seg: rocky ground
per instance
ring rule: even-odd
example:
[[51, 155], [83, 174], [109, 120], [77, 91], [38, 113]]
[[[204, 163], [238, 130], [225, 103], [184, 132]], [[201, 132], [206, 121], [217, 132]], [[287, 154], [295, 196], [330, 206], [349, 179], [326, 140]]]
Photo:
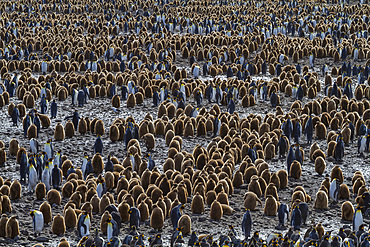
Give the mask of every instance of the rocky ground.
[[[302, 166], [302, 177], [297, 180], [290, 178], [288, 188], [278, 191], [279, 201], [290, 206], [293, 189], [300, 184], [311, 197], [312, 201], [308, 202], [310, 213], [307, 223], [301, 229], [302, 234], [312, 224], [322, 223], [326, 230], [336, 230], [343, 225], [350, 225], [352, 222], [342, 222], [340, 206], [345, 200], [341, 200], [336, 204], [330, 206], [328, 210], [314, 210], [315, 195], [325, 177], [315, 173], [314, 164], [307, 156], [310, 146], [303, 144], [305, 159]], [[104, 145], [104, 160], [110, 154], [122, 161], [127, 155], [123, 142], [110, 142], [108, 134], [108, 128], [116, 118], [125, 118], [132, 115], [137, 123], [141, 123], [147, 113], [152, 114], [154, 121], [157, 117], [158, 107], [154, 107], [151, 99], [146, 99], [142, 105], [137, 105], [133, 108], [127, 108], [124, 101], [118, 112], [112, 110], [110, 99], [106, 98], [89, 99], [87, 106], [77, 108], [81, 117], [87, 117], [91, 120], [95, 118], [102, 119], [106, 127], [106, 134], [102, 137]], [[0, 238], [0, 245], [29, 246], [42, 242], [46, 246], [57, 246], [61, 237], [52, 234], [50, 225], [45, 227], [40, 238], [33, 237], [32, 220], [28, 213], [34, 209], [38, 209], [43, 201], [36, 200], [33, 194], [29, 193], [26, 184], [22, 184], [22, 198], [11, 203], [13, 211], [7, 215], [17, 215], [21, 233], [17, 241]], [[205, 214], [199, 215], [191, 214], [190, 203], [187, 203], [184, 212], [192, 218], [192, 229], [199, 234], [211, 234], [216, 240], [222, 234], [227, 234], [229, 225], [234, 225], [238, 234], [242, 239], [241, 221], [244, 213], [243, 196], [248, 190], [245, 183], [241, 188], [235, 189], [234, 194], [229, 197], [230, 206], [236, 211], [230, 216], [223, 216], [220, 221], [211, 220], [209, 216], [210, 207], [206, 206]], [[350, 201], [355, 205], [355, 196], [352, 192], [352, 175], [358, 170], [362, 171], [367, 182], [370, 172], [367, 166], [370, 156], [360, 157], [357, 152], [357, 143], [356, 141], [345, 147], [345, 156], [342, 162], [338, 163], [331, 158], [326, 158], [327, 165], [324, 175], [330, 174], [331, 169], [337, 164], [342, 168], [346, 184], [350, 187], [351, 193]], [[93, 146], [96, 136], [90, 133], [81, 136], [77, 131], [75, 136], [60, 142], [54, 141], [54, 150], [61, 150], [77, 167], [81, 166], [84, 153], [93, 154]], [[7, 112], [7, 107], [2, 107], [0, 117], [0, 138], [6, 145], [7, 150], [10, 139], [17, 138], [20, 146], [29, 149], [29, 140], [23, 136], [22, 126], [14, 127]], [[55, 126], [60, 122], [63, 126], [66, 122], [65, 117], [72, 115], [75, 108], [71, 106], [71, 96], [65, 101], [58, 101], [58, 115], [56, 119], [52, 119], [50, 127], [41, 131], [38, 141], [43, 145], [48, 138], [53, 138]], [[263, 216], [263, 205], [252, 212], [253, 226], [251, 231], [260, 231], [263, 238], [272, 232], [285, 232], [274, 228], [278, 225], [278, 218]], [[236, 109], [241, 119], [251, 114], [259, 114], [263, 117], [268, 113], [275, 113], [269, 102], [258, 101], [254, 107], [243, 108], [239, 102]], [[152, 156], [160, 170], [167, 157], [168, 148], [163, 137], [156, 137], [156, 148], [151, 152]], [[19, 167], [16, 163], [15, 157], [8, 155], [5, 167], [0, 167], [0, 173], [3, 178], [19, 179]], [[183, 137], [183, 150], [191, 153], [196, 143], [206, 148], [212, 137], [210, 133], [205, 137]], [[315, 70], [318, 74], [322, 89], [324, 86], [323, 78], [320, 71], [323, 64], [328, 64], [330, 70], [332, 66], [341, 67], [341, 62], [334, 63], [332, 59], [316, 59]], [[268, 162], [271, 173], [286, 168], [286, 160], [276, 158]], [[161, 231], [165, 246], [169, 246], [169, 242], [172, 231], [171, 221], [167, 218], [165, 222], [165, 226]], [[64, 237], [70, 242], [71, 246], [75, 246], [79, 240], [76, 229], [67, 230]], [[281, 106], [284, 112], [288, 112], [294, 99], [279, 93], [281, 101]], [[148, 237], [158, 232], [151, 229], [148, 221], [140, 225], [139, 232]], [[191, 74], [187, 59], [182, 59], [179, 52], [178, 58], [175, 62], [176, 66], [185, 68]], [[52, 210], [53, 216], [63, 213], [63, 208], [68, 199], [64, 197], [61, 205], [53, 206]], [[123, 222], [119, 237], [123, 238], [129, 231], [128, 222]], [[269, 74], [265, 75], [259, 75], [252, 76], [253, 80], [269, 80], [275, 76]], [[91, 228], [99, 228], [101, 215], [94, 215]], [[319, 144], [322, 150], [326, 150], [327, 146], [326, 140], [314, 140]], [[204, 100], [205, 109], [211, 109], [212, 105]], [[21, 99], [11, 98], [9, 102], [21, 103]], [[300, 64], [307, 64], [309, 59], [305, 58], [299, 61]], [[145, 155], [146, 151], [144, 143], [140, 140], [141, 147]], [[322, 90], [316, 98], [325, 97]], [[354, 82], [353, 89], [357, 84], [357, 78], [353, 77]], [[187, 102], [195, 105], [193, 97]], [[202, 80], [208, 80], [212, 78], [200, 76]], [[369, 219], [364, 218], [365, 224], [370, 223]], [[302, 143], [306, 143], [306, 138], [302, 137]], [[226, 111], [226, 107], [222, 105], [221, 110]], [[35, 108], [39, 109], [39, 99]], [[254, 57], [259, 50], [250, 55]], [[303, 103], [310, 101], [305, 97]], [[287, 64], [293, 64], [290, 58]], [[39, 76], [38, 72], [34, 74], [35, 78]], [[360, 64], [366, 64], [364, 59]], [[218, 76], [225, 80], [225, 76]], [[191, 203], [191, 196], [187, 199]]]

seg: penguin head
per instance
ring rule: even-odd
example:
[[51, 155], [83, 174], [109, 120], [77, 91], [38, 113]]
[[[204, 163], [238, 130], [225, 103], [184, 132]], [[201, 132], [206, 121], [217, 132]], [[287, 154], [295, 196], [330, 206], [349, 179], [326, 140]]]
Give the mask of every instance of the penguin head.
[[356, 213], [362, 213], [361, 210], [365, 207], [361, 206], [357, 206], [356, 209]]
[[33, 218], [36, 212], [35, 210], [34, 210], [30, 212], [30, 216]]

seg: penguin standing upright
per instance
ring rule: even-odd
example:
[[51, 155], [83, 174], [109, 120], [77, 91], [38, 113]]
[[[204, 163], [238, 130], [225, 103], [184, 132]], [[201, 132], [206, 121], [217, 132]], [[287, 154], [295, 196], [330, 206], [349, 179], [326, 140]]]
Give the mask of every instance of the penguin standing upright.
[[233, 99], [231, 98], [228, 105], [227, 109], [229, 113], [229, 114], [233, 114], [235, 110], [235, 103]]
[[28, 163], [28, 159], [26, 151], [21, 151], [20, 168], [20, 180], [22, 181], [26, 181]]
[[36, 210], [34, 210], [30, 212], [30, 214], [32, 218], [33, 223], [32, 223], [34, 231], [35, 236], [39, 235], [42, 231], [44, 227], [44, 219], [43, 215], [40, 211]]
[[294, 206], [294, 208], [292, 212], [291, 219], [291, 226], [292, 226], [294, 230], [300, 230], [300, 228], [302, 220], [301, 215], [301, 211], [300, 211], [298, 206], [296, 206], [298, 205]]
[[368, 140], [370, 137], [370, 135], [366, 134], [368, 135], [360, 136], [357, 143], [358, 151], [358, 152], [360, 156], [364, 156], [364, 152], [367, 151], [365, 152], [369, 151], [369, 148], [367, 142], [368, 144]]
[[11, 116], [13, 124], [13, 126], [18, 126], [18, 122], [20, 122], [20, 115], [19, 111], [17, 107], [14, 107], [12, 111], [12, 115]]
[[270, 97], [270, 102], [272, 107], [275, 108], [276, 108], [276, 107], [278, 104], [278, 97], [276, 93], [274, 92], [276, 91], [273, 91]]
[[132, 207], [129, 209], [130, 219], [130, 229], [133, 226], [135, 226], [137, 230], [138, 229], [140, 224], [140, 212], [136, 207]]
[[344, 155], [344, 146], [343, 137], [341, 133], [340, 133], [338, 137], [337, 138], [337, 142], [334, 149], [334, 157], [336, 161], [341, 161], [343, 159]]
[[114, 221], [110, 216], [107, 220], [107, 239], [109, 240], [113, 238], [114, 236], [118, 236], [119, 232], [119, 229], [116, 221]]
[[219, 135], [221, 126], [221, 122], [219, 118], [220, 117], [215, 117], [215, 118], [213, 122], [213, 132], [214, 136], [215, 136]]
[[94, 153], [98, 153], [102, 154], [103, 152], [103, 143], [100, 135], [98, 135], [95, 141], [94, 148]]
[[287, 173], [290, 174], [290, 171], [291, 165], [295, 159], [295, 153], [293, 147], [293, 145], [291, 145], [288, 152], [287, 161]]
[[49, 139], [45, 144], [44, 149], [45, 154], [46, 152], [47, 159], [54, 158], [54, 153], [51, 139]]
[[83, 90], [79, 90], [77, 95], [77, 99], [78, 105], [79, 107], [83, 107], [83, 106], [85, 102], [85, 94]]
[[198, 91], [194, 94], [196, 95], [194, 96], [197, 103], [197, 107], [200, 108], [202, 106], [203, 96], [202, 92], [200, 90], [196, 90]]
[[361, 209], [361, 207], [357, 207], [356, 210], [356, 211], [353, 218], [353, 231], [357, 232], [359, 229], [359, 228], [363, 223], [363, 217]]
[[37, 140], [38, 139], [32, 138], [31, 137], [30, 144], [30, 149], [31, 153], [36, 154], [39, 152], [39, 144]]
[[309, 215], [308, 204], [306, 202], [302, 202], [298, 204], [298, 207], [301, 212], [302, 222], [303, 225], [307, 224], [306, 223], [306, 221]]
[[180, 218], [182, 214], [182, 210], [186, 207], [185, 206], [184, 204], [180, 204], [178, 205], [172, 209], [170, 213], [171, 219], [172, 224], [174, 229], [176, 229], [178, 226], [178, 221]]
[[338, 197], [340, 185], [339, 186], [339, 181], [335, 178], [334, 178], [331, 183], [329, 189], [329, 195], [332, 200], [336, 203], [338, 202]]
[[62, 182], [62, 173], [60, 168], [56, 165], [55, 164], [52, 170], [51, 179], [52, 185], [54, 189], [58, 189]]
[[55, 99], [51, 102], [50, 111], [51, 118], [56, 118], [57, 114], [57, 104], [55, 100]]
[[89, 236], [90, 234], [90, 217], [88, 213], [84, 211], [84, 212], [81, 213], [78, 219], [77, 228], [80, 239], [81, 238], [85, 236]]
[[80, 117], [78, 113], [78, 110], [75, 110], [72, 116], [69, 116], [65, 117], [65, 120], [71, 119], [72, 117], [72, 122], [74, 126], [75, 131], [76, 130], [78, 129], [78, 125]]
[[313, 136], [313, 129], [312, 116], [309, 116], [309, 117], [306, 123], [305, 128], [305, 132], [308, 145], [309, 144], [311, 144]]
[[48, 159], [48, 165], [47, 163], [42, 173], [42, 177], [41, 179], [42, 183], [46, 184], [45, 185], [46, 191], [49, 191], [51, 186], [50, 166], [52, 165], [52, 159]]
[[285, 155], [287, 151], [288, 146], [287, 137], [286, 139], [285, 135], [282, 135], [279, 139], [277, 146], [279, 150], [279, 158], [281, 158], [285, 157]]
[[285, 224], [286, 224], [288, 220], [289, 214], [288, 206], [286, 204], [282, 203], [281, 203], [278, 209], [278, 216], [279, 222], [279, 226], [285, 226]]
[[30, 164], [29, 168], [28, 183], [28, 187], [29, 191], [31, 191], [33, 193], [37, 184], [37, 172], [33, 164]]
[[246, 211], [244, 215], [243, 214], [242, 225], [242, 230], [244, 234], [245, 240], [249, 240], [248, 239], [250, 236], [252, 225], [252, 220], [251, 216], [250, 211], [249, 209], [246, 209]]
[[75, 106], [77, 105], [78, 97], [78, 91], [76, 89], [72, 89], [72, 105]]

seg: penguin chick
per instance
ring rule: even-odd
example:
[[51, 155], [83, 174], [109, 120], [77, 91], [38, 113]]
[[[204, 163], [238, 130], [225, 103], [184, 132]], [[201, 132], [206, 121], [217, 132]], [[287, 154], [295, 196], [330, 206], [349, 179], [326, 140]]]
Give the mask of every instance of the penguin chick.
[[118, 126], [114, 124], [110, 127], [109, 132], [109, 137], [112, 142], [115, 142], [119, 140], [120, 135], [120, 131], [118, 127], [116, 127]]
[[10, 187], [10, 199], [13, 201], [21, 198], [21, 189], [22, 191], [21, 185], [18, 180], [14, 180]]
[[315, 171], [320, 175], [322, 175], [324, 172], [326, 167], [326, 163], [323, 157], [320, 156], [315, 159]]
[[178, 223], [178, 228], [180, 228], [182, 233], [182, 234], [187, 235], [191, 233], [191, 218], [187, 215], [182, 215], [179, 220]]
[[61, 201], [61, 196], [59, 192], [60, 191], [58, 191], [54, 189], [53, 189], [49, 191], [48, 190], [47, 196], [47, 200], [50, 205], [51, 205], [55, 204], [60, 205]]
[[295, 160], [291, 165], [290, 172], [290, 176], [295, 179], [299, 179], [300, 178], [302, 174], [302, 170], [300, 162], [299, 162]]
[[46, 188], [44, 183], [40, 182], [41, 183], [38, 183], [35, 189], [35, 195], [37, 200], [43, 200], [46, 196]]
[[7, 195], [3, 195], [2, 198], [2, 211], [3, 213], [7, 213], [8, 211], [8, 213], [12, 212], [12, 209], [11, 202], [8, 196]]
[[341, 184], [339, 188], [338, 199], [342, 199], [349, 200], [350, 196], [350, 192], [348, 187], [347, 185], [343, 183], [344, 184]]
[[332, 168], [331, 173], [331, 177], [330, 175], [331, 181], [335, 178], [338, 180], [339, 184], [342, 184], [344, 180], [343, 175], [342, 169], [338, 166], [340, 165], [336, 165]]
[[17, 221], [17, 216], [11, 216], [8, 220], [6, 224], [6, 237], [12, 239], [20, 235], [19, 226], [18, 219]]
[[145, 142], [145, 144], [148, 152], [149, 151], [150, 151], [154, 149], [155, 147], [155, 138], [153, 134], [149, 133], [148, 133], [143, 136], [142, 137]]
[[135, 106], [136, 104], [136, 99], [134, 94], [130, 93], [128, 96], [126, 103], [128, 108], [131, 108]]
[[57, 216], [54, 216], [52, 224], [52, 233], [58, 236], [63, 235], [65, 232], [66, 228], [64, 220], [64, 217], [59, 214], [55, 215]]
[[210, 218], [214, 220], [220, 220], [222, 218], [223, 212], [221, 204], [217, 201], [214, 201], [211, 205], [210, 214]]
[[67, 229], [75, 228], [77, 224], [77, 216], [75, 212], [75, 209], [74, 211], [70, 205], [65, 212], [64, 215], [64, 217], [65, 225]]
[[253, 175], [250, 182], [248, 186], [248, 191], [254, 192], [257, 196], [257, 197], [261, 197], [262, 196], [262, 192], [258, 179], [259, 178], [255, 175]]
[[56, 141], [63, 141], [65, 137], [64, 127], [59, 123], [58, 123], [55, 128], [54, 135], [55, 142]]
[[279, 178], [280, 184], [280, 188], [278, 189], [285, 189], [288, 185], [288, 174], [286, 170], [284, 169], [277, 171], [277, 174]]
[[232, 215], [235, 211], [233, 208], [228, 205], [224, 204], [221, 204], [223, 212], [223, 215]]
[[195, 196], [193, 197], [191, 205], [191, 210], [193, 214], [200, 214], [204, 213], [204, 200], [202, 196], [197, 192]]
[[70, 247], [69, 243], [65, 238], [61, 238], [59, 243], [58, 247]]
[[353, 206], [351, 202], [349, 201], [344, 201], [341, 207], [341, 218], [343, 221], [347, 221], [351, 222], [353, 218], [355, 211]]
[[255, 209], [257, 205], [257, 201], [261, 206], [262, 204], [262, 202], [257, 196], [254, 192], [248, 191], [244, 196], [244, 208], [248, 209], [252, 211], [255, 210]]
[[5, 238], [6, 236], [6, 224], [8, 220], [8, 218], [6, 214], [2, 214], [1, 216], [0, 223], [0, 237], [1, 237]]
[[272, 195], [268, 195], [266, 199], [264, 210], [264, 214], [268, 216], [276, 216], [278, 207], [278, 204], [276, 200]]
[[316, 196], [314, 208], [317, 209], [324, 210], [328, 208], [328, 198], [327, 194], [323, 191], [322, 192], [321, 190], [316, 193]]
[[44, 201], [40, 206], [39, 211], [42, 212], [44, 219], [44, 223], [47, 224], [51, 222], [52, 220], [52, 214], [50, 204], [46, 201]]
[[161, 208], [155, 205], [152, 211], [152, 213], [150, 217], [150, 226], [156, 230], [161, 230], [163, 228], [164, 222], [164, 216], [163, 212]]

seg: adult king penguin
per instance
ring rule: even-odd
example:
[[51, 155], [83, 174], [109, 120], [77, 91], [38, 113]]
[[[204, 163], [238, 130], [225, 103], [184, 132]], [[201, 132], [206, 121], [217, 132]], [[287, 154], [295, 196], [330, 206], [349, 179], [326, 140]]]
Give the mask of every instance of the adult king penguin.
[[30, 216], [32, 217], [32, 223], [34, 231], [35, 236], [38, 236], [42, 231], [44, 227], [44, 218], [42, 212], [41, 212], [37, 210], [34, 210], [30, 212]]

